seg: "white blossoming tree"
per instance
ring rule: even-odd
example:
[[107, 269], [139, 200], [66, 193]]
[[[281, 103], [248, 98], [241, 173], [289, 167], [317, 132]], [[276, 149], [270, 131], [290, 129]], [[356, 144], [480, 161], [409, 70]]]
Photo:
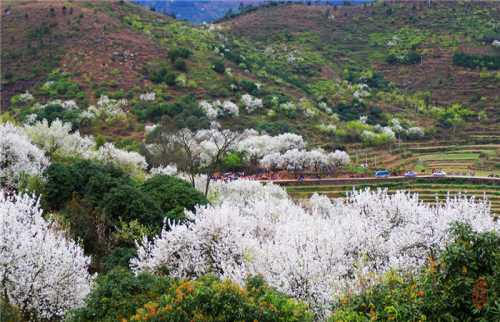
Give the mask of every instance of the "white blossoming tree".
[[67, 310], [75, 308], [83, 304], [84, 299], [90, 291], [92, 277], [87, 270], [91, 259], [84, 256], [82, 248], [74, 242], [67, 239], [48, 222], [44, 220], [37, 200], [26, 195], [7, 197], [4, 191], [0, 191], [0, 296], [4, 302], [16, 306], [21, 312], [26, 322], [37, 319], [49, 320], [62, 318]]
[[45, 156], [43, 151], [31, 143], [29, 139], [21, 129], [9, 123], [0, 125], [0, 186], [11, 186], [16, 184], [22, 174], [35, 175], [40, 175], [50, 162]]
[[166, 164], [175, 163], [180, 171], [184, 172], [189, 178], [189, 180], [194, 188], [197, 175], [202, 174], [206, 177], [203, 193], [208, 194], [211, 178], [221, 162], [230, 151], [234, 150], [245, 134], [227, 129], [221, 129], [215, 126], [210, 129], [204, 129], [194, 132], [186, 128], [177, 131], [173, 129], [168, 130], [163, 128], [165, 131], [160, 133], [160, 137], [157, 143], [148, 146], [148, 151], [157, 159], [161, 159], [158, 164]]
[[166, 271], [174, 277], [194, 277], [210, 273], [242, 283], [248, 274], [261, 274], [271, 285], [288, 294], [309, 302], [322, 318], [326, 316], [335, 294], [348, 290], [357, 291], [362, 280], [365, 286], [371, 275], [367, 272], [381, 273], [391, 269], [412, 270], [425, 263], [428, 257], [443, 247], [447, 243], [449, 225], [456, 221], [468, 223], [477, 231], [499, 229], [499, 224], [494, 222], [487, 202], [463, 197], [449, 198], [444, 202], [433, 205], [421, 203], [417, 195], [400, 192], [390, 196], [386, 191], [365, 191], [353, 192], [344, 200], [331, 201], [325, 197], [315, 196], [309, 201], [306, 209], [292, 202], [281, 188], [271, 185], [262, 186], [258, 183], [250, 181], [238, 181], [218, 187], [219, 201], [210, 206], [200, 207], [193, 213], [187, 213], [192, 222], [183, 224], [171, 223], [152, 243], [146, 240], [138, 247], [138, 257], [130, 262], [135, 271]]

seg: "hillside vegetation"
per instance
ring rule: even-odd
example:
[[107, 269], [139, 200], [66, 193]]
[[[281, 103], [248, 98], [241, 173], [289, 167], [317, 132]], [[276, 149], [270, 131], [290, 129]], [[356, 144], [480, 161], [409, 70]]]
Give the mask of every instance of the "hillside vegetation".
[[[3, 3], [2, 46], [2, 109], [21, 121], [36, 113], [32, 107], [37, 102], [44, 106], [58, 99], [75, 101], [78, 109], [71, 117], [57, 109], [49, 114], [69, 121], [84, 133], [100, 134], [109, 140], [126, 142], [126, 146], [137, 150], [144, 137], [145, 125], [158, 123], [162, 120], [178, 127], [204, 128], [214, 119], [232, 129], [252, 128], [274, 134], [293, 132], [306, 136], [309, 143], [327, 148], [358, 149], [357, 143], [367, 146], [384, 147], [403, 141], [433, 142], [472, 139], [471, 144], [494, 143], [499, 138], [498, 118], [500, 75], [498, 64], [499, 51], [491, 42], [499, 37], [500, 5], [490, 2], [433, 2], [430, 8], [419, 2], [365, 4], [361, 6], [269, 5], [238, 15], [214, 25], [196, 27], [159, 14], [125, 1], [108, 2], [8, 1]], [[86, 112], [104, 96], [118, 101], [120, 117], [86, 119]], [[35, 98], [25, 103], [19, 95], [27, 90]]]

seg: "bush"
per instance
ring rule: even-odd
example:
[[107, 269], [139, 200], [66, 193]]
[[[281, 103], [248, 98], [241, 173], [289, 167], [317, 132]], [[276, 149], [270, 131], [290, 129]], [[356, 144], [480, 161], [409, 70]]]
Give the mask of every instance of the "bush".
[[492, 70], [500, 69], [500, 56], [476, 55], [459, 52], [454, 54], [453, 59], [453, 64], [459, 66], [470, 68], [483, 68], [487, 69]]
[[260, 96], [260, 92], [256, 84], [253, 82], [249, 80], [242, 80], [241, 82], [240, 80], [239, 86], [246, 92], [254, 96]]
[[284, 121], [279, 121], [271, 122], [263, 121], [256, 124], [255, 129], [259, 131], [263, 131], [271, 135], [277, 135], [289, 132], [293, 132], [289, 125], [289, 123]]
[[52, 210], [58, 210], [76, 194], [80, 198], [84, 197], [96, 204], [103, 198], [103, 195], [113, 188], [118, 186], [131, 184], [131, 179], [121, 170], [110, 165], [105, 165], [98, 162], [87, 160], [77, 160], [67, 164], [55, 162], [50, 165], [45, 172], [45, 176], [47, 180], [44, 191], [43, 197], [48, 208]]
[[61, 72], [59, 70], [55, 70], [49, 74], [48, 81], [40, 88], [40, 92], [53, 98], [73, 98], [81, 96], [80, 88], [78, 83], [72, 81], [69, 74]]
[[298, 302], [274, 290], [265, 284], [261, 278], [255, 277], [247, 280], [246, 287], [242, 288], [236, 284], [227, 280], [221, 281], [213, 277], [207, 276], [193, 281], [187, 280], [175, 282], [162, 297], [160, 300], [146, 304], [133, 315], [129, 321], [142, 321], [146, 319], [152, 321], [260, 321], [290, 321], [313, 321], [313, 315], [308, 309], [306, 305]]
[[68, 110], [64, 109], [61, 105], [57, 104], [50, 104], [45, 107], [36, 113], [38, 122], [46, 119], [50, 125], [54, 120], [59, 119], [64, 122], [72, 124], [72, 129], [74, 130], [78, 128], [80, 123], [80, 110]]
[[200, 107], [193, 96], [188, 95], [180, 98], [173, 104], [164, 103], [158, 104], [150, 104], [145, 109], [142, 105], [134, 106], [134, 113], [142, 120], [149, 120], [157, 122], [166, 117], [173, 122], [178, 129], [187, 127], [194, 130], [209, 127], [210, 122], [206, 115]]
[[223, 159], [221, 167], [221, 171], [240, 171], [244, 170], [247, 166], [241, 153], [237, 152], [231, 152], [226, 155], [227, 156]]
[[174, 64], [174, 68], [175, 68], [180, 71], [184, 71], [183, 72], [187, 71], [187, 66], [184, 60], [179, 58], [175, 60]]
[[181, 179], [169, 176], [154, 176], [146, 181], [141, 187], [141, 190], [152, 198], [159, 206], [166, 217], [170, 219], [184, 219], [184, 208], [190, 210], [194, 210], [196, 205], [200, 204], [203, 205], [208, 203], [207, 199], [201, 193], [196, 190], [187, 182]]
[[167, 292], [172, 283], [171, 279], [164, 277], [160, 277], [145, 273], [136, 275], [129, 271], [123, 268], [117, 268], [106, 274], [101, 275], [97, 278], [95, 286], [85, 302], [85, 306], [71, 313], [67, 321], [76, 322], [94, 321], [109, 322], [121, 321], [124, 318], [128, 317], [145, 304], [152, 301], [158, 301], [161, 295]]
[[174, 48], [173, 50], [169, 51], [168, 56], [171, 61], [174, 62], [179, 58], [188, 59], [192, 54], [192, 53], [189, 49], [181, 47], [177, 47], [179, 48]]
[[335, 308], [331, 321], [368, 321], [376, 316], [377, 320], [422, 321], [500, 321], [500, 311], [498, 305], [500, 298], [500, 279], [498, 275], [500, 268], [500, 236], [494, 232], [479, 233], [473, 232], [469, 226], [461, 224], [453, 226], [452, 231], [453, 240], [440, 255], [437, 260], [430, 260], [428, 267], [417, 276], [403, 275], [393, 272], [386, 275], [380, 284], [368, 289], [359, 295], [342, 299], [340, 304]]
[[223, 61], [221, 60], [217, 60], [219, 61], [215, 61], [213, 65], [213, 70], [218, 73], [220, 74], [224, 74], [225, 70], [225, 66]]
[[113, 222], [118, 222], [120, 219], [129, 222], [133, 220], [137, 220], [142, 224], [146, 225], [154, 229], [159, 230], [163, 223], [163, 219], [162, 212], [158, 204], [147, 194], [146, 194], [136, 187], [131, 185], [122, 185], [111, 188], [102, 198], [102, 207], [107, 219]]

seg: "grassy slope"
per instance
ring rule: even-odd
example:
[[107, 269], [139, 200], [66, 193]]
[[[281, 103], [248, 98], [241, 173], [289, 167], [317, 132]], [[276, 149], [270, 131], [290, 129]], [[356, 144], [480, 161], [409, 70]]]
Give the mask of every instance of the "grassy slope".
[[[343, 69], [349, 66], [372, 68], [394, 83], [403, 93], [410, 95], [430, 93], [430, 101], [438, 106], [459, 102], [476, 110], [485, 110], [490, 117], [487, 123], [493, 126], [498, 122], [499, 93], [500, 79], [480, 78], [480, 71], [453, 66], [451, 57], [456, 50], [486, 54], [498, 54], [493, 48], [479, 40], [486, 34], [499, 27], [500, 15], [500, 5], [490, 2], [462, 4], [458, 2], [434, 2], [430, 10], [423, 2], [359, 7], [340, 7], [336, 10], [322, 6], [289, 5], [264, 8], [221, 23], [230, 35], [246, 39], [263, 52], [270, 49], [292, 51], [305, 58], [308, 69], [316, 71], [312, 76], [296, 75], [298, 81], [308, 84], [324, 80], [342, 78]], [[413, 65], [390, 65], [383, 60], [389, 51], [385, 43], [399, 32], [403, 28], [410, 30], [411, 38], [421, 37], [416, 50], [423, 55], [422, 63]], [[372, 100], [386, 111], [404, 113], [411, 104], [400, 101], [394, 102], [382, 97]], [[278, 54], [269, 55], [267, 70], [285, 70], [288, 66], [278, 66], [280, 57], [272, 61]], [[423, 117], [421, 121], [425, 126], [426, 121]]]
[[[136, 100], [139, 94], [153, 90], [159, 93], [162, 101], [171, 102], [186, 94], [193, 94], [199, 99], [237, 99], [245, 92], [231, 90], [230, 85], [247, 79], [261, 83], [267, 94], [283, 93], [297, 103], [303, 98], [313, 103], [314, 117], [303, 113], [293, 116], [265, 111], [255, 114], [240, 113], [240, 117], [221, 120], [225, 125], [238, 128], [252, 127], [263, 122], [281, 122], [305, 136], [309, 142], [330, 146], [345, 144], [325, 134], [321, 134], [316, 127], [319, 123], [343, 125], [314, 106], [322, 99], [334, 107], [339, 103], [352, 101], [352, 93], [341, 82], [346, 67], [356, 67], [363, 71], [376, 70], [396, 85], [375, 90], [365, 101], [369, 109], [379, 106], [387, 118], [395, 116], [416, 125], [433, 128], [437, 122], [432, 116], [416, 107], [429, 97], [429, 104], [442, 106], [458, 101], [478, 111], [486, 111], [489, 117], [484, 121], [471, 120], [461, 134], [468, 140], [472, 138], [493, 143], [500, 135], [497, 110], [500, 104], [498, 79], [481, 77], [479, 71], [455, 67], [451, 63], [451, 55], [456, 50], [496, 54], [490, 47], [478, 40], [496, 26], [500, 13], [500, 5], [492, 3], [450, 4], [438, 2], [429, 10], [422, 4], [399, 4], [333, 8], [329, 7], [294, 5], [265, 8], [219, 23], [214, 31], [180, 22], [129, 3], [114, 2], [36, 1], [2, 1], [2, 111], [7, 107], [10, 96], [28, 89], [42, 102], [58, 97], [46, 97], [37, 90], [47, 79], [47, 75], [55, 68], [69, 72], [73, 81], [79, 84], [81, 92], [79, 106], [86, 106], [94, 102], [99, 95], [121, 93]], [[148, 65], [162, 64], [174, 70], [166, 55], [173, 47], [187, 47], [194, 53], [187, 61], [187, 85], [183, 87], [152, 84], [143, 69]], [[417, 51], [423, 55], [422, 65], [389, 65], [383, 61], [389, 49], [384, 44], [405, 27], [412, 41], [418, 40]], [[144, 126], [131, 114], [125, 122], [109, 123], [97, 121], [89, 132], [103, 134], [110, 139], [127, 138], [142, 140]], [[374, 165], [403, 166], [402, 155], [386, 149], [369, 149], [364, 153], [357, 144], [347, 144], [359, 163], [377, 154]], [[212, 69], [213, 62], [220, 59], [232, 70], [232, 75], [215, 73]], [[228, 57], [224, 59], [214, 49], [223, 47], [243, 62], [239, 63]], [[437, 144], [422, 142], [407, 146], [424, 146]], [[498, 164], [494, 156], [491, 166]]]

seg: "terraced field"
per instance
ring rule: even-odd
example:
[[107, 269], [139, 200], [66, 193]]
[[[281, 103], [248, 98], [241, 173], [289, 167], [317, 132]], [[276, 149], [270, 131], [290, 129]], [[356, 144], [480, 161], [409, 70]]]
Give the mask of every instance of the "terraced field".
[[496, 143], [480, 144], [468, 144], [464, 142], [457, 143], [439, 142], [428, 143], [423, 144], [419, 143], [411, 143], [403, 144], [399, 147], [382, 151], [371, 148], [365, 148], [351, 147], [351, 155], [355, 164], [367, 164], [371, 169], [380, 168], [385, 168], [390, 169], [394, 172], [409, 170], [414, 170], [419, 173], [424, 174], [429, 174], [438, 169], [443, 170], [451, 174], [463, 174], [481, 176], [486, 176], [492, 174], [500, 175], [500, 138]]
[[300, 185], [286, 187], [289, 194], [294, 198], [300, 200], [307, 199], [315, 193], [327, 195], [332, 198], [341, 198], [345, 196], [347, 192], [357, 189], [372, 188], [370, 189], [387, 188], [390, 193], [399, 190], [404, 190], [418, 193], [421, 200], [425, 202], [434, 203], [438, 200], [444, 200], [448, 195], [465, 194], [481, 199], [486, 197], [491, 203], [492, 210], [495, 214], [500, 215], [500, 184], [478, 184], [440, 183], [399, 182], [392, 182], [388, 181], [385, 183], [374, 183], [368, 184], [364, 183], [356, 184]]

